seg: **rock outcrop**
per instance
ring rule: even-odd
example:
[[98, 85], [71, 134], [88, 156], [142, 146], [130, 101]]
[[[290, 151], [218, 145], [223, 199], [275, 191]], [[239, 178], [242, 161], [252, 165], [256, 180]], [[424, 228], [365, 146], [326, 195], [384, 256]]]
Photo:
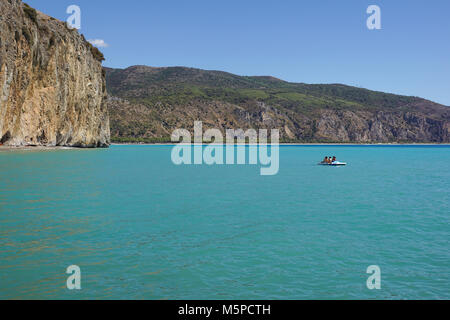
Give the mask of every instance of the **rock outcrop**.
[[110, 142], [109, 118], [106, 101], [106, 90], [105, 77], [101, 63], [103, 55], [75, 30], [70, 30], [64, 23], [35, 10], [19, 0], [0, 0], [0, 144], [12, 146], [61, 146], [84, 147], [107, 147]]

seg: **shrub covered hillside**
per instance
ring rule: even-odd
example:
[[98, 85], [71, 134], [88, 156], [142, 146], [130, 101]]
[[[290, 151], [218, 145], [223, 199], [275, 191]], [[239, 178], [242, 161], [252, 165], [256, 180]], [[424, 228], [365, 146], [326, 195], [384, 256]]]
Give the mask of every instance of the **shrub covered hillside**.
[[178, 128], [192, 129], [194, 121], [203, 120], [205, 128], [212, 127], [224, 130], [228, 128], [269, 128], [279, 128], [281, 132], [281, 140], [287, 142], [345, 142], [368, 143], [391, 142], [450, 142], [450, 108], [420, 98], [395, 95], [337, 84], [319, 85], [286, 82], [272, 77], [244, 77], [218, 71], [208, 71], [183, 67], [157, 68], [142, 66], [135, 66], [125, 69], [113, 69], [105, 68], [109, 97], [108, 102], [111, 119], [111, 133], [115, 142], [167, 142], [173, 130]]

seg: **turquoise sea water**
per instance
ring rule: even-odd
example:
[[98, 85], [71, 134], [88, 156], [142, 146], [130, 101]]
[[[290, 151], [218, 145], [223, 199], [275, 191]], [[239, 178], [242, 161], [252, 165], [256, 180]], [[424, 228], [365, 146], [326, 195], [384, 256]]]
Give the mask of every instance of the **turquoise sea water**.
[[[280, 148], [280, 173], [275, 176], [260, 176], [258, 166], [174, 166], [170, 160], [171, 146], [114, 146], [108, 150], [73, 150], [0, 152], [0, 299], [336, 299], [450, 299], [450, 146], [397, 147], [379, 146], [285, 146]], [[81, 291], [69, 291], [66, 287], [66, 268], [71, 265], [81, 266]], [[382, 290], [368, 290], [366, 268], [371, 265], [381, 266]], [[323, 167], [316, 164], [326, 155], [337, 155], [338, 159], [349, 163], [348, 167]]]

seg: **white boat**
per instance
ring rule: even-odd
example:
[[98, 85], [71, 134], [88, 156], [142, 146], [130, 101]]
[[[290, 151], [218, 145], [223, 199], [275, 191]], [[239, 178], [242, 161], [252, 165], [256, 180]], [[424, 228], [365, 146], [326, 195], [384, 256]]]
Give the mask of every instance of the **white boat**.
[[330, 163], [332, 164], [322, 162], [320, 163], [319, 164], [319, 165], [330, 166], [345, 166], [348, 164], [344, 162], [335, 161], [335, 162]]

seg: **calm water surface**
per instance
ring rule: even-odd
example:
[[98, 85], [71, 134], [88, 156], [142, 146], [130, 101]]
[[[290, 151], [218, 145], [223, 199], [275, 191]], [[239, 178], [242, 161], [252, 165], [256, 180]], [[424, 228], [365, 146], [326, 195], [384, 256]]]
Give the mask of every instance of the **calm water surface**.
[[[114, 146], [108, 150], [77, 150], [0, 152], [0, 299], [7, 299], [267, 299], [450, 299], [450, 147], [285, 146], [280, 148], [280, 173], [276, 176], [259, 176], [259, 166], [174, 166], [170, 160], [171, 146]], [[82, 290], [74, 292], [66, 289], [66, 267], [76, 264], [82, 269]], [[366, 286], [368, 265], [379, 265], [382, 272], [382, 290], [370, 291]], [[350, 166], [335, 168], [315, 165], [326, 155], [335, 155]]]

